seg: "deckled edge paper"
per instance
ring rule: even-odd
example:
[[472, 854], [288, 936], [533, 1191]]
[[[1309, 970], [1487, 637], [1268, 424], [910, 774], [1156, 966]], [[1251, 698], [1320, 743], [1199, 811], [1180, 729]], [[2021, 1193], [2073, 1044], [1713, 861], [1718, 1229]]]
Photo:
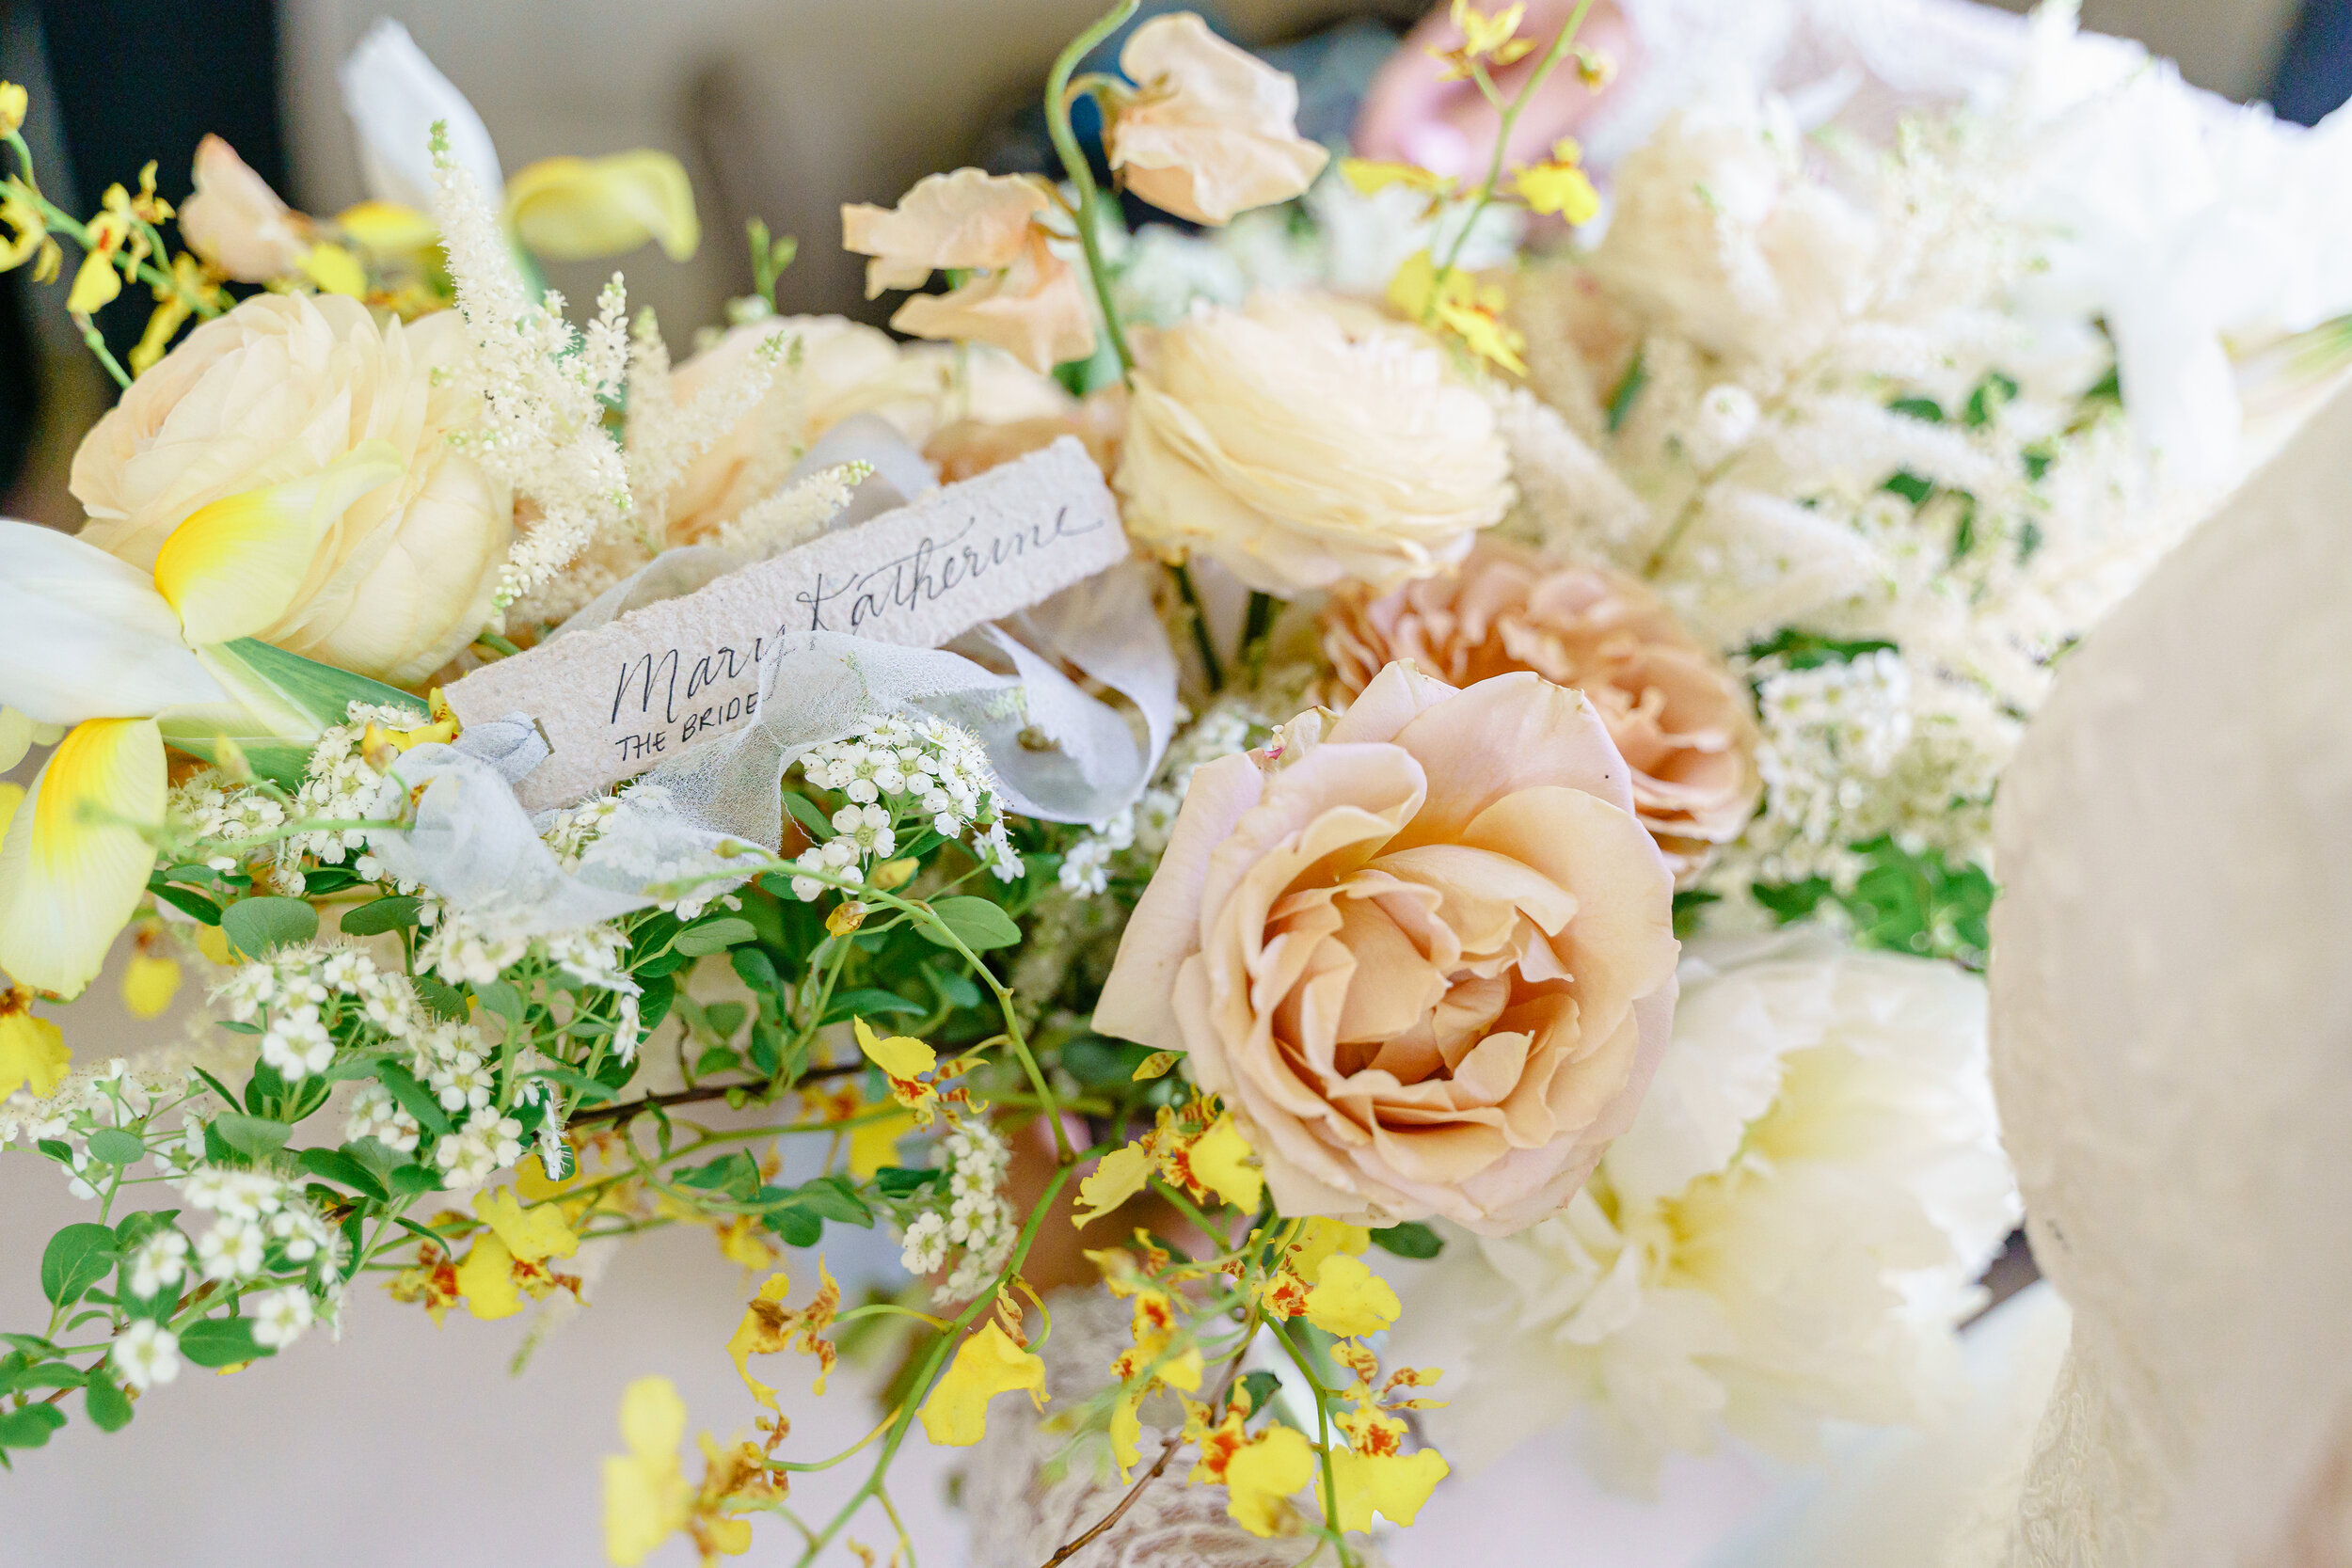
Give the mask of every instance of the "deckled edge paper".
[[565, 636], [469, 674], [444, 691], [453, 711], [469, 726], [523, 711], [537, 721], [552, 751], [517, 790], [532, 810], [574, 801], [749, 722], [756, 710], [760, 659], [777, 644], [823, 629], [910, 647], [938, 647], [978, 625], [1010, 614], [1118, 563], [1129, 553], [1113, 498], [1082, 444], [1067, 436], [1043, 449], [866, 522], [717, 578], [694, 593], [637, 609], [595, 630]]

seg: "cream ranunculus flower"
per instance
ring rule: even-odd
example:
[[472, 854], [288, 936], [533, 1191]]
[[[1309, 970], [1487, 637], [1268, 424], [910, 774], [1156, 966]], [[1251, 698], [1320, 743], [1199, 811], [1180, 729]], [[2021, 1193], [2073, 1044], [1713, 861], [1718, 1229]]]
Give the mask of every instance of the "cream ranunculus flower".
[[917, 289], [938, 269], [968, 270], [980, 275], [946, 294], [913, 296], [893, 315], [891, 325], [911, 335], [994, 344], [1041, 373], [1064, 361], [1089, 357], [1095, 348], [1094, 324], [1077, 273], [1047, 246], [1048, 234], [1035, 220], [1055, 205], [1050, 190], [1034, 177], [993, 175], [969, 167], [919, 180], [891, 210], [868, 204], [845, 204], [842, 210], [844, 248], [869, 256], [867, 295], [873, 298], [888, 289]]
[[1401, 659], [1459, 686], [1521, 669], [1587, 694], [1630, 768], [1636, 813], [1657, 839], [1678, 879], [1696, 875], [1710, 847], [1736, 839], [1753, 814], [1761, 787], [1756, 760], [1757, 727], [1745, 687], [1640, 582], [1606, 567], [1549, 562], [1529, 549], [1487, 537], [1480, 540], [1459, 569], [1378, 595], [1354, 588], [1335, 593], [1324, 610], [1324, 647], [1341, 689], [1352, 696], [1390, 663]]
[[1530, 673], [1501, 676], [1463, 690], [1393, 664], [1320, 739], [1315, 714], [1295, 721], [1265, 752], [1219, 758], [1195, 772], [1165, 857], [1128, 926], [1094, 1021], [1105, 1033], [1187, 1053], [1198, 1084], [1223, 1098], [1260, 1157], [1280, 1212], [1378, 1225], [1441, 1214], [1483, 1234], [1507, 1235], [1560, 1210], [1632, 1117], [1667, 1041], [1675, 995], [1670, 873], [1633, 813], [1627, 768], [1589, 702]]
[[997, 422], [1061, 419], [1075, 404], [1057, 383], [985, 346], [963, 355], [941, 345], [903, 345], [878, 329], [834, 316], [773, 318], [742, 325], [677, 368], [670, 382], [673, 397], [684, 406], [707, 388], [738, 378], [759, 345], [780, 333], [796, 345], [778, 362], [771, 387], [759, 404], [689, 464], [664, 498], [665, 533], [671, 545], [706, 542], [753, 503], [771, 494], [812, 442], [844, 420], [861, 413], [880, 417], [917, 448], [946, 425], [979, 416]]
[[151, 572], [175, 530], [206, 504], [322, 471], [370, 440], [386, 442], [405, 468], [399, 479], [361, 495], [326, 530], [285, 612], [255, 636], [288, 650], [397, 685], [427, 677], [489, 623], [498, 568], [513, 534], [511, 495], [447, 439], [471, 422], [475, 412], [453, 388], [435, 385], [434, 371], [462, 352], [462, 325], [453, 311], [381, 326], [358, 302], [329, 295], [257, 295], [197, 329], [131, 387], [85, 440], [72, 464], [72, 488], [90, 517], [80, 537], [129, 563]]
[[1124, 171], [1128, 190], [1145, 201], [1190, 221], [1221, 226], [1242, 211], [1291, 199], [1305, 191], [1328, 160], [1327, 150], [1296, 135], [1297, 87], [1293, 78], [1215, 36], [1198, 14], [1185, 12], [1153, 18], [1137, 28], [1121, 53], [1121, 69], [1139, 87], [1136, 97], [1119, 108], [1106, 132], [1109, 165]]
[[1454, 378], [1441, 349], [1426, 335], [1398, 324], [1343, 317], [1309, 297], [1260, 295], [1245, 309], [1206, 310], [1144, 340], [1117, 483], [1131, 536], [1172, 558], [1198, 551], [1219, 562], [1253, 589], [1289, 596], [1358, 579], [1380, 592], [1452, 565], [1467, 552], [1476, 531], [1501, 520], [1513, 499], [1508, 454], [1486, 400]]

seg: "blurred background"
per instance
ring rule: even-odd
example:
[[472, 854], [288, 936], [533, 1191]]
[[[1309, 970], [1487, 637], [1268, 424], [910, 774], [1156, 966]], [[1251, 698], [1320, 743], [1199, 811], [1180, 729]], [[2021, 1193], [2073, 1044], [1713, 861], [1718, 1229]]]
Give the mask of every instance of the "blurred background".
[[[545, 156], [656, 147], [681, 157], [695, 183], [707, 243], [689, 263], [629, 258], [631, 298], [655, 306], [674, 340], [718, 316], [723, 300], [752, 287], [742, 222], [755, 214], [803, 244], [780, 288], [784, 309], [882, 319], [889, 303], [863, 298], [860, 263], [837, 246], [842, 201], [891, 202], [920, 174], [970, 162], [1006, 170], [1041, 166], [1042, 135], [1025, 117], [1061, 42], [1100, 11], [1100, 0], [667, 0], [658, 9], [604, 0], [0, 0], [0, 77], [32, 88], [28, 135], [51, 194], [81, 211], [152, 156], [165, 196], [183, 198], [197, 140], [215, 131], [299, 210], [334, 214], [366, 195], [335, 74], [339, 63], [375, 17], [395, 17], [480, 110], [509, 170]], [[2083, 0], [2084, 26], [2136, 39], [2179, 62], [2187, 80], [2233, 101], [2269, 101], [2282, 118], [2312, 123], [2352, 93], [2352, 0]], [[0, 513], [72, 529], [82, 519], [63, 483], [73, 445], [104, 405], [108, 389], [53, 299], [38, 309], [24, 272], [0, 275]], [[1413, 0], [1200, 0], [1214, 24], [1301, 76], [1305, 133], [1330, 139], [1348, 134], [1367, 82], [1425, 7]], [[549, 268], [570, 298], [591, 299], [610, 262]], [[101, 320], [110, 338], [135, 341], [146, 304], [127, 293]]]

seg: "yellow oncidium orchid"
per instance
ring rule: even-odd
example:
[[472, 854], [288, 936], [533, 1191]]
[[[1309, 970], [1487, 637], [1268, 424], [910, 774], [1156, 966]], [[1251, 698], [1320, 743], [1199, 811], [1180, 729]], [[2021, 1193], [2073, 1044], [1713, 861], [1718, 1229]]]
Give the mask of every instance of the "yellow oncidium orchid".
[[1559, 215], [1575, 226], [1588, 223], [1599, 214], [1599, 194], [1581, 166], [1581, 148], [1574, 137], [1557, 141], [1547, 159], [1516, 171], [1513, 189], [1535, 213]]
[[269, 628], [297, 602], [323, 542], [353, 501], [404, 471], [389, 444], [373, 440], [311, 475], [215, 502], [194, 513], [167, 539], [151, 576], [80, 540], [26, 523], [0, 522], [0, 702], [33, 723], [74, 726], [52, 753], [0, 842], [0, 967], [20, 983], [71, 997], [97, 974], [109, 945], [135, 910], [153, 863], [147, 832], [161, 821], [167, 784], [165, 734], [199, 747], [217, 736], [315, 737], [318, 721], [258, 682], [218, 646]]
[[36, 1098], [53, 1094], [71, 1061], [71, 1052], [63, 1042], [61, 1030], [54, 1022], [36, 1017], [30, 1012], [31, 995], [19, 987], [0, 992], [0, 1101], [28, 1085]]
[[993, 1318], [962, 1342], [950, 1365], [917, 1413], [931, 1444], [968, 1448], [985, 1436], [987, 1402], [997, 1394], [1016, 1389], [1026, 1390], [1039, 1409], [1044, 1408], [1046, 1379], [1042, 1359], [1016, 1343]]
[[624, 1392], [618, 1421], [628, 1452], [603, 1461], [606, 1548], [609, 1560], [621, 1568], [633, 1568], [686, 1524], [691, 1512], [693, 1490], [683, 1475], [677, 1452], [687, 1429], [687, 1409], [670, 1380], [653, 1375], [633, 1381]]
[[1535, 41], [1516, 36], [1528, 9], [1524, 0], [1490, 16], [1480, 11], [1464, 0], [1453, 0], [1449, 20], [1461, 35], [1461, 41], [1453, 49], [1427, 48], [1427, 54], [1441, 64], [1440, 82], [1471, 78], [1482, 59], [1498, 69], [1514, 63], [1533, 51]]
[[1516, 374], [1525, 375], [1527, 368], [1518, 352], [1525, 347], [1524, 335], [1500, 317], [1505, 293], [1497, 285], [1482, 285], [1470, 272], [1456, 266], [1440, 270], [1425, 250], [1407, 259], [1391, 279], [1386, 293], [1387, 302], [1410, 320], [1441, 326], [1454, 334], [1470, 353]]

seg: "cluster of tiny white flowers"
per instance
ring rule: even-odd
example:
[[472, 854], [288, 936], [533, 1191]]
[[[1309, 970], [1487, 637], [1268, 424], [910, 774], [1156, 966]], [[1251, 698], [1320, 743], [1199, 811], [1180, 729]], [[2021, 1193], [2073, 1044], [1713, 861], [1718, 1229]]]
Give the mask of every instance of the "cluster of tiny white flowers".
[[596, 796], [579, 805], [552, 813], [539, 836], [566, 868], [575, 866], [591, 845], [596, 842], [622, 803], [619, 795]]
[[308, 1330], [315, 1316], [310, 1293], [298, 1287], [284, 1287], [259, 1294], [248, 1302], [255, 1343], [271, 1350], [281, 1350], [293, 1344]]
[[1107, 890], [1111, 862], [1116, 855], [1135, 845], [1136, 834], [1136, 809], [1130, 806], [1104, 822], [1094, 824], [1090, 832], [1069, 847], [1057, 873], [1057, 882], [1064, 891], [1085, 896], [1099, 895]]
[[140, 1392], [175, 1380], [180, 1370], [179, 1339], [167, 1328], [150, 1320], [134, 1320], [111, 1347], [109, 1358], [130, 1386]]
[[[363, 736], [371, 722], [384, 729], [408, 730], [428, 722], [425, 712], [394, 705], [371, 705], [353, 701], [346, 708], [346, 723], [326, 728], [306, 762], [306, 780], [295, 792], [296, 820], [346, 821], [367, 819], [374, 812], [386, 775], [371, 764], [363, 753]], [[364, 850], [364, 832], [345, 830], [305, 833], [288, 841], [290, 854], [307, 853], [324, 864], [342, 864], [347, 856]], [[363, 877], [373, 878], [376, 870], [372, 858], [361, 853], [354, 867]]]
[[2019, 726], [1981, 695], [1949, 682], [1914, 683], [1902, 656], [1885, 649], [1798, 671], [1769, 658], [1755, 666], [1761, 716], [1757, 766], [1765, 786], [1762, 808], [1743, 837], [1708, 874], [1709, 886], [1733, 888], [1747, 881], [1791, 882], [1820, 875], [1848, 890], [1866, 862], [1851, 847], [1890, 833], [1912, 853], [1932, 847], [1953, 859], [1980, 858], [1990, 842], [1990, 801], [1999, 769], [2014, 749]]
[[260, 1056], [290, 1083], [327, 1070], [335, 1057], [334, 1024], [346, 1016], [360, 1017], [392, 1038], [405, 1038], [421, 1026], [421, 1016], [405, 976], [381, 969], [362, 951], [313, 943], [281, 947], [264, 958], [249, 962], [214, 989], [213, 996], [237, 1022], [262, 1022]]
[[[894, 854], [903, 828], [929, 829], [948, 839], [968, 838], [975, 854], [1002, 880], [1013, 880], [1024, 869], [993, 799], [996, 782], [983, 748], [970, 733], [933, 718], [869, 717], [853, 736], [819, 747], [798, 759], [804, 778], [813, 785], [840, 792], [850, 802], [833, 815], [834, 837], [803, 852], [797, 863], [812, 872], [849, 876]], [[793, 894], [803, 901], [815, 901], [828, 885], [810, 875], [792, 879]]]
[[413, 1153], [421, 1140], [421, 1131], [418, 1121], [378, 1083], [372, 1080], [363, 1084], [349, 1106], [345, 1126], [346, 1142], [373, 1137], [398, 1153]]
[[[32, 1148], [45, 1141], [65, 1144], [72, 1152], [64, 1165], [72, 1196], [87, 1200], [99, 1196], [97, 1182], [105, 1180], [103, 1161], [95, 1171], [86, 1145], [90, 1134], [103, 1129], [127, 1127], [153, 1115], [160, 1102], [187, 1098], [192, 1091], [184, 1067], [158, 1059], [133, 1069], [127, 1060], [119, 1057], [69, 1073], [49, 1096], [36, 1099], [27, 1087], [0, 1101], [0, 1148]], [[163, 1174], [174, 1175], [201, 1155], [201, 1125], [191, 1119], [176, 1141], [151, 1125], [146, 1133], [148, 1151]]]
[[437, 909], [428, 932], [416, 948], [416, 966], [452, 984], [464, 983], [485, 985], [498, 980], [505, 970], [520, 961], [529, 952], [532, 939], [497, 930], [488, 923], [443, 906]]
[[195, 1254], [201, 1275], [210, 1280], [235, 1281], [251, 1278], [262, 1272], [269, 1241], [278, 1241], [289, 1261], [319, 1264], [322, 1274], [331, 1274], [341, 1264], [341, 1238], [294, 1185], [265, 1172], [201, 1167], [178, 1183], [189, 1205], [215, 1215], [214, 1223], [196, 1242]]
[[1010, 1150], [984, 1123], [957, 1124], [932, 1148], [932, 1164], [946, 1172], [946, 1180], [925, 1188], [913, 1201], [916, 1210], [905, 1223], [900, 1262], [912, 1275], [929, 1275], [946, 1266], [950, 1254], [960, 1249], [954, 1269], [933, 1295], [939, 1305], [972, 1299], [992, 1282], [1016, 1239], [1015, 1216], [1002, 1191]]
[[500, 1116], [493, 1107], [476, 1110], [464, 1125], [440, 1140], [436, 1148], [436, 1158], [452, 1188], [479, 1186], [500, 1171], [515, 1165], [523, 1154], [521, 1124], [513, 1117]]
[[185, 1236], [173, 1228], [162, 1228], [151, 1234], [135, 1247], [131, 1255], [130, 1289], [135, 1296], [151, 1299], [163, 1290], [178, 1286], [186, 1276], [189, 1243]]
[[600, 797], [550, 816], [542, 827], [541, 838], [567, 869], [578, 869], [584, 861], [596, 861], [608, 876], [618, 872], [631, 884], [648, 890], [675, 886], [684, 890], [677, 898], [656, 898], [657, 907], [675, 914], [682, 921], [691, 921], [714, 904], [726, 901], [742, 879], [712, 875], [725, 871], [734, 848], [726, 839], [712, 847], [699, 843], [681, 853], [679, 837], [668, 831], [679, 821], [678, 806], [666, 788], [640, 781], [622, 795]]
[[204, 847], [202, 863], [215, 871], [227, 872], [237, 870], [241, 859], [233, 847], [284, 827], [287, 816], [282, 802], [262, 792], [231, 784], [215, 771], [206, 768], [171, 789], [167, 801], [167, 818], [178, 832]]
[[582, 984], [613, 990], [628, 990], [636, 989], [624, 965], [628, 944], [628, 935], [615, 924], [603, 923], [544, 936], [540, 941], [548, 959]]

